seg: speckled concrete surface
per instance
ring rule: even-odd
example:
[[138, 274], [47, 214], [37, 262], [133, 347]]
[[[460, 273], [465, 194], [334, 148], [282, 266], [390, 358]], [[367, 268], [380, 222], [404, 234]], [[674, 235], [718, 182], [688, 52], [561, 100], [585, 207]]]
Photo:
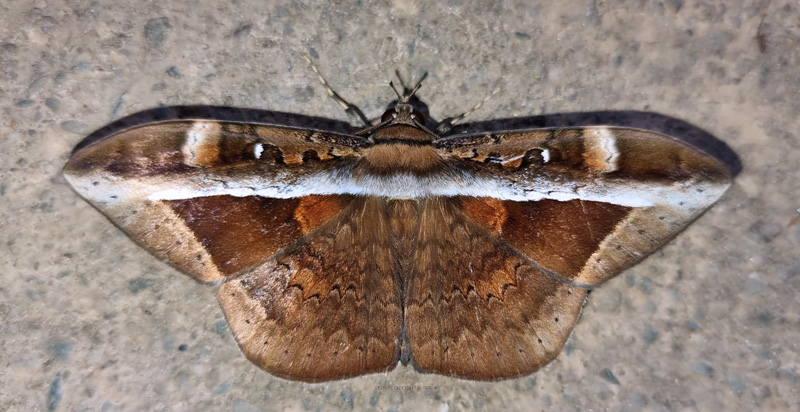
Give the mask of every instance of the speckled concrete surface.
[[[4, 278], [0, 290], [0, 410], [113, 411], [205, 410], [254, 411], [305, 410], [672, 410], [800, 410], [800, 217], [800, 5], [795, 1], [638, 1], [497, 2], [341, 2], [181, 1], [141, 2], [135, 6], [109, 0], [81, 1], [36, 0], [4, 2], [0, 7], [0, 269]], [[214, 288], [203, 286], [149, 256], [70, 190], [59, 171], [74, 146], [89, 133], [122, 116], [163, 105], [221, 105], [256, 108], [348, 120], [327, 96], [298, 52], [311, 52], [332, 86], [375, 118], [394, 97], [385, 85], [396, 69], [409, 78], [431, 73], [419, 95], [437, 120], [466, 110], [498, 86], [504, 89], [471, 117], [472, 122], [563, 113], [589, 113], [596, 122], [670, 128], [673, 133], [698, 129], [716, 137], [741, 157], [740, 173], [722, 201], [662, 250], [594, 292], [563, 355], [535, 376], [500, 382], [473, 382], [420, 374], [401, 367], [388, 374], [313, 385], [275, 379], [249, 363], [239, 351], [217, 306]], [[556, 125], [565, 117], [544, 116], [533, 121]], [[565, 116], [585, 124], [587, 116]]]

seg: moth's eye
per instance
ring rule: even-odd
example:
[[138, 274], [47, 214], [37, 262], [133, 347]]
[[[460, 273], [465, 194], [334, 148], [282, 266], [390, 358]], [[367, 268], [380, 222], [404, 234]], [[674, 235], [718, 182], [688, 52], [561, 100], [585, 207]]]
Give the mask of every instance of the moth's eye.
[[381, 122], [385, 122], [393, 119], [397, 117], [397, 113], [395, 109], [388, 109], [383, 115], [381, 119]]
[[425, 119], [424, 115], [420, 112], [416, 110], [412, 110], [411, 118], [415, 120], [419, 123], [424, 125], [425, 123]]

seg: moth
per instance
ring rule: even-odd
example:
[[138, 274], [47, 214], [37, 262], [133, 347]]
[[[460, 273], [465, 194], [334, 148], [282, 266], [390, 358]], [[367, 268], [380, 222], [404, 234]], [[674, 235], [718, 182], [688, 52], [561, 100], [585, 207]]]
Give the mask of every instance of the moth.
[[651, 131], [618, 127], [587, 127], [521, 130], [439, 136], [427, 128], [423, 117], [410, 102], [413, 92], [401, 95], [379, 124], [351, 134], [265, 124], [194, 120], [161, 121], [129, 128], [77, 149], [64, 168], [64, 176], [78, 193], [147, 250], [201, 282], [219, 285], [218, 299], [234, 337], [247, 358], [270, 373], [287, 379], [318, 382], [392, 370], [399, 363], [413, 365], [417, 370], [470, 379], [500, 379], [530, 374], [556, 358], [577, 322], [588, 292], [661, 247], [722, 196], [730, 182], [729, 172], [718, 160], [676, 139]]

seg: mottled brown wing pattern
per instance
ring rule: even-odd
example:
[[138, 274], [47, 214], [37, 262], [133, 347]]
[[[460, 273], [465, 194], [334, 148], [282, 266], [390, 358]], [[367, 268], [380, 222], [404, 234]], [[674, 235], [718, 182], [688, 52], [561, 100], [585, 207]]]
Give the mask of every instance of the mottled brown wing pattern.
[[223, 284], [219, 292], [219, 300], [229, 323], [243, 351], [250, 360], [275, 375], [306, 381], [320, 381], [390, 370], [396, 366], [400, 355], [398, 343], [402, 325], [401, 291], [398, 264], [399, 259], [392, 244], [391, 228], [384, 199], [375, 197], [354, 199], [345, 211], [319, 228], [314, 234], [262, 264]]
[[498, 236], [468, 217], [458, 200], [438, 198], [422, 201], [415, 249], [408, 277], [405, 301], [405, 325], [415, 366], [421, 370], [474, 379], [493, 379], [513, 377], [533, 372], [554, 358], [560, 351], [577, 321], [586, 293], [585, 289], [563, 283], [546, 275], [541, 267], [513, 249]]

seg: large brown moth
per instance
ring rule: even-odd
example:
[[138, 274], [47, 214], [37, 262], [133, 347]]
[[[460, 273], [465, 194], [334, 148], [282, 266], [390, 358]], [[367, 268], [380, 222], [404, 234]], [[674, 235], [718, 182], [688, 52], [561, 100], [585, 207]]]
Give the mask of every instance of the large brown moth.
[[392, 370], [400, 361], [423, 371], [473, 379], [498, 379], [530, 374], [557, 357], [578, 319], [588, 290], [613, 277], [662, 246], [720, 197], [731, 182], [727, 169], [717, 160], [686, 144], [662, 134], [633, 128], [597, 127], [519, 130], [440, 137], [425, 127], [423, 117], [408, 103], [413, 92], [403, 95], [376, 126], [348, 134], [265, 124], [203, 120], [154, 122], [120, 131], [76, 150], [63, 172], [74, 189], [143, 247], [199, 281], [221, 285], [217, 296], [236, 340], [249, 360], [276, 376], [303, 381], [323, 381]]

